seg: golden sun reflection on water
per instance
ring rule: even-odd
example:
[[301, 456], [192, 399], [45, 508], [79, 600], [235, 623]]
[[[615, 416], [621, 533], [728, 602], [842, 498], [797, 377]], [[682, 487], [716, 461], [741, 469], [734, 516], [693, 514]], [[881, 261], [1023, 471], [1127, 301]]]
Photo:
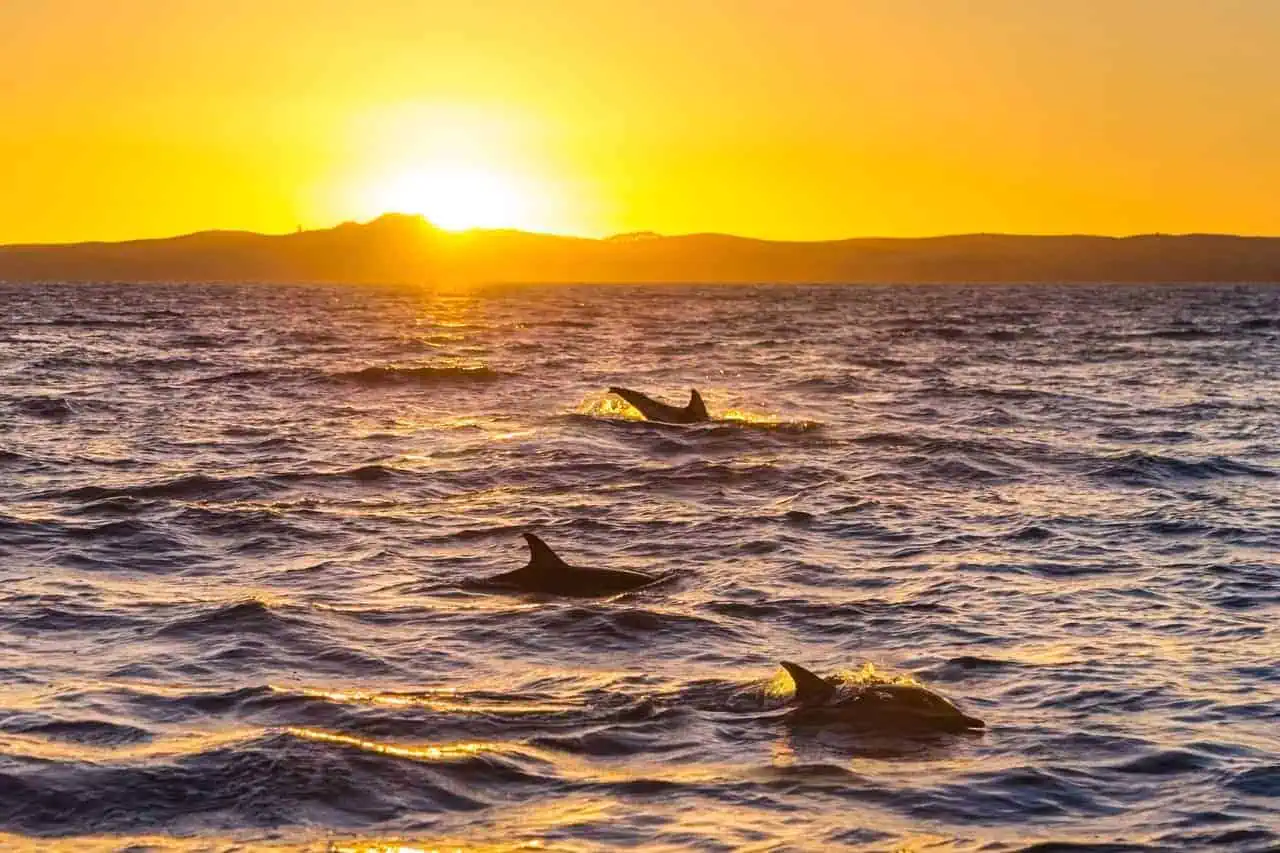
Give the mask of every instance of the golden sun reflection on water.
[[926, 836], [922, 835], [910, 838], [895, 845], [892, 849], [892, 853], [938, 853], [955, 850], [967, 849], [967, 845], [963, 847], [959, 847], [952, 841], [941, 836]]
[[718, 420], [761, 426], [783, 426], [790, 425], [790, 423], [775, 415], [740, 409], [730, 409], [718, 413]]
[[329, 853], [506, 853], [523, 850], [544, 850], [548, 849], [541, 841], [534, 840], [520, 843], [489, 843], [483, 844], [461, 843], [433, 843], [429, 846], [421, 846], [392, 842], [335, 842], [327, 849]]
[[168, 735], [159, 740], [132, 744], [96, 744], [81, 742], [61, 742], [41, 739], [20, 734], [0, 734], [0, 750], [6, 755], [45, 761], [138, 760], [163, 759], [202, 752], [222, 747], [234, 747], [260, 735], [262, 730], [238, 728], [214, 733], [185, 733]]
[[[868, 660], [860, 668], [841, 670], [834, 674], [842, 684], [854, 687], [881, 684], [913, 686], [925, 686], [909, 674], [890, 673], [881, 670]], [[795, 691], [795, 683], [785, 670], [779, 669], [770, 681], [766, 683], [763, 689], [765, 695], [770, 698], [779, 699], [791, 697]]]
[[299, 727], [289, 727], [284, 730], [291, 735], [309, 740], [350, 746], [375, 753], [426, 761], [443, 761], [464, 759], [485, 752], [511, 751], [509, 747], [495, 742], [475, 742], [417, 746], [401, 746], [368, 740], [352, 736]]
[[645, 420], [640, 412], [622, 399], [612, 395], [607, 395], [600, 397], [592, 397], [582, 401], [576, 409], [574, 414], [596, 417], [607, 417], [626, 420], [637, 421]]
[[452, 710], [457, 706], [456, 702], [441, 701], [456, 696], [458, 692], [453, 688], [440, 688], [422, 691], [413, 695], [380, 693], [375, 691], [353, 691], [325, 690], [301, 687], [288, 688], [275, 685], [268, 685], [269, 689], [275, 693], [327, 699], [333, 701], [352, 704], [359, 703], [405, 707], [410, 706], [419, 706], [434, 710]]
[[268, 685], [268, 689], [278, 694], [319, 699], [347, 704], [364, 704], [400, 707], [419, 707], [438, 712], [512, 715], [561, 712], [578, 708], [579, 704], [568, 702], [507, 702], [489, 701], [473, 696], [463, 696], [454, 688], [432, 688], [416, 690], [412, 693], [396, 693], [372, 691], [328, 689]]
[[843, 683], [858, 686], [876, 684], [888, 684], [914, 686], [924, 686], [910, 674], [890, 673], [882, 672], [870, 661], [864, 663], [862, 667], [855, 669], [840, 670], [837, 674]]
[[770, 764], [776, 768], [789, 768], [797, 764], [797, 755], [793, 744], [786, 737], [779, 737], [771, 742], [770, 751]]

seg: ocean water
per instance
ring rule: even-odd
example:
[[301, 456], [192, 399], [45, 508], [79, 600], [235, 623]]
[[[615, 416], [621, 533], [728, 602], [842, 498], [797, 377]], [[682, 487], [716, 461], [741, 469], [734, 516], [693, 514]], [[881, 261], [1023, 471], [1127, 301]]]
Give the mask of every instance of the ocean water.
[[[517, 287], [438, 292], [329, 287], [0, 285], [0, 850], [201, 850], [664, 849], [1004, 851], [1278, 850], [1280, 838], [1280, 288], [1260, 286], [778, 287]], [[923, 738], [787, 726], [780, 658], [868, 677], [912, 677], [988, 721], [984, 733]], [[524, 564], [524, 530], [537, 531], [570, 562], [669, 574], [660, 586], [609, 600], [562, 600], [478, 594], [465, 581]], [[621, 383], [682, 403], [697, 386], [719, 421], [685, 428], [646, 424], [604, 390]]]

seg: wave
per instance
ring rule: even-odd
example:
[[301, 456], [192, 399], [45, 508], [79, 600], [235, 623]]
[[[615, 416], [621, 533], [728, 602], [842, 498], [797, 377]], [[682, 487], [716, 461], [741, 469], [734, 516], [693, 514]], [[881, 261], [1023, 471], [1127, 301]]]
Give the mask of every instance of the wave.
[[1239, 773], [1225, 783], [1228, 787], [1251, 796], [1280, 799], [1280, 763], [1256, 767]]
[[219, 349], [227, 347], [233, 344], [234, 340], [223, 334], [214, 334], [194, 333], [183, 335], [173, 340], [173, 346], [180, 348], [211, 349]]
[[1010, 464], [993, 456], [984, 459], [981, 463], [975, 460], [962, 458], [957, 455], [915, 455], [902, 458], [901, 463], [906, 470], [953, 483], [989, 483], [1010, 481], [1016, 475], [1017, 470], [1011, 470]]
[[[532, 746], [557, 752], [605, 759], [644, 755], [661, 755], [697, 748], [697, 741], [689, 736], [673, 737], [673, 729], [687, 723], [690, 715], [686, 708], [675, 706], [664, 707], [648, 699], [642, 699], [612, 710], [607, 720], [593, 724], [589, 729], [564, 732], [544, 732], [529, 738], [527, 742]], [[624, 790], [636, 788], [638, 780], [622, 782]]]
[[169, 621], [156, 632], [157, 636], [176, 637], [197, 637], [211, 635], [255, 634], [274, 635], [288, 630], [295, 625], [296, 621], [277, 612], [264, 602], [256, 599], [222, 605], [184, 618]]
[[190, 379], [189, 384], [253, 383], [274, 382], [294, 376], [292, 372], [260, 368], [247, 368]]
[[884, 356], [851, 356], [845, 360], [850, 366], [891, 371], [905, 368], [909, 365], [905, 360]]
[[1170, 848], [1162, 844], [1141, 844], [1118, 842], [1040, 841], [1018, 848], [1012, 853], [1168, 853]]
[[753, 621], [774, 620], [820, 633], [837, 633], [847, 631], [850, 625], [863, 624], [868, 618], [911, 613], [923, 613], [943, 615], [954, 612], [950, 606], [934, 602], [920, 601], [889, 602], [867, 599], [854, 603], [829, 603], [790, 598], [780, 598], [768, 601], [709, 601], [703, 607], [713, 613]]
[[540, 631], [554, 631], [566, 640], [579, 636], [602, 648], [628, 649], [643, 648], [648, 641], [679, 642], [682, 637], [695, 642], [731, 641], [739, 638], [735, 629], [716, 620], [649, 608], [629, 607], [604, 611], [592, 608], [575, 607], [566, 609], [549, 611], [536, 620]]
[[76, 327], [90, 329], [108, 330], [123, 329], [141, 329], [149, 327], [149, 323], [144, 320], [122, 319], [115, 319], [100, 317], [59, 317], [48, 320], [23, 324], [28, 325], [59, 327]]
[[1196, 328], [1179, 328], [1175, 329], [1164, 329], [1135, 333], [1132, 337], [1141, 338], [1171, 340], [1206, 340], [1216, 338], [1221, 336], [1219, 332], [1215, 330]]
[[60, 633], [72, 631], [103, 631], [139, 627], [140, 623], [134, 618], [117, 613], [94, 611], [75, 602], [45, 604], [32, 608], [21, 609], [5, 615], [4, 622], [19, 626], [23, 632], [49, 632]]
[[405, 470], [388, 464], [372, 462], [334, 470], [296, 471], [281, 472], [271, 475], [271, 479], [283, 483], [333, 483], [352, 482], [369, 483], [389, 481], [406, 474]]
[[153, 371], [160, 372], [185, 370], [209, 367], [209, 362], [199, 359], [188, 357], [172, 356], [170, 357], [150, 357], [123, 359], [115, 362], [110, 366], [123, 371]]
[[[130, 518], [128, 519], [108, 521], [100, 524], [78, 525], [62, 525], [60, 533], [72, 539], [88, 540], [99, 539], [136, 539], [145, 538], [156, 540], [149, 543], [153, 548], [162, 543], [172, 548], [181, 548], [181, 545], [156, 534], [151, 525], [139, 519]], [[139, 546], [145, 543], [137, 542]]]
[[1120, 773], [1150, 776], [1173, 776], [1210, 769], [1218, 763], [1206, 756], [1184, 750], [1162, 750], [1137, 757], [1112, 766], [1110, 769]]
[[1014, 342], [1023, 340], [1037, 336], [1040, 333], [1035, 329], [993, 329], [984, 333], [985, 337], [990, 340], [1000, 342]]
[[1023, 669], [1026, 665], [1017, 661], [973, 655], [959, 655], [951, 658], [919, 674], [925, 682], [969, 681], [976, 675], [998, 675]]
[[281, 732], [236, 738], [210, 736], [205, 747], [176, 753], [162, 762], [47, 760], [36, 762], [10, 756], [0, 773], [0, 825], [12, 831], [58, 837], [86, 833], [128, 833], [160, 828], [177, 835], [198, 831], [286, 828], [310, 824], [363, 826], [389, 821], [405, 813], [430, 814], [478, 810], [520, 791], [555, 789], [559, 780], [535, 752], [493, 744], [397, 744], [302, 728], [291, 728]]
[[[303, 470], [281, 471], [252, 475], [216, 477], [202, 474], [191, 474], [153, 482], [122, 485], [93, 485], [41, 492], [40, 497], [73, 501], [81, 504], [66, 511], [77, 515], [111, 514], [134, 515], [147, 511], [155, 500], [184, 501], [230, 501], [260, 498], [297, 484], [314, 483], [373, 483], [389, 481], [403, 474], [401, 469], [382, 463], [370, 463], [334, 470]], [[259, 507], [238, 510], [240, 521], [272, 521], [271, 514]]]
[[385, 365], [366, 367], [354, 370], [328, 371], [317, 371], [305, 369], [247, 368], [198, 377], [188, 380], [192, 384], [274, 384], [282, 382], [299, 382], [322, 381], [373, 387], [401, 385], [424, 385], [478, 382], [492, 382], [512, 376], [482, 365], [470, 366], [407, 366]]
[[462, 382], [490, 382], [505, 378], [509, 375], [484, 366], [371, 366], [360, 369], [329, 374], [335, 380], [371, 387], [404, 384], [430, 385]]
[[821, 392], [835, 394], [856, 394], [865, 392], [868, 387], [868, 382], [859, 376], [849, 376], [819, 375], [797, 379], [788, 383], [789, 387], [800, 391], [813, 392]]
[[734, 430], [753, 430], [771, 433], [790, 434], [808, 434], [823, 429], [824, 423], [811, 420], [788, 420], [770, 416], [732, 410], [721, 413], [719, 417], [708, 423], [695, 426], [694, 431], [716, 436], [732, 435]]
[[21, 452], [0, 448], [0, 466], [9, 466], [18, 467], [23, 466], [38, 467], [42, 467], [44, 463], [32, 456]]
[[144, 743], [153, 739], [153, 733], [141, 727], [96, 719], [60, 719], [47, 714], [33, 713], [10, 715], [0, 721], [0, 731], [43, 738], [48, 740], [87, 744], [97, 746], [109, 746]]
[[903, 337], [919, 337], [936, 338], [944, 340], [959, 340], [969, 337], [972, 333], [972, 329], [963, 326], [947, 324], [909, 323], [886, 327], [886, 331], [893, 335]]
[[51, 420], [64, 420], [77, 414], [77, 408], [67, 399], [60, 397], [50, 397], [39, 396], [25, 398], [18, 401], [15, 406], [18, 412], [33, 417]]
[[181, 499], [208, 499], [216, 497], [245, 497], [260, 492], [268, 482], [263, 477], [257, 476], [219, 478], [200, 474], [191, 474], [149, 483], [117, 486], [83, 486], [61, 491], [47, 493], [49, 497], [56, 497], [87, 502], [100, 502], [110, 499], [137, 499], [158, 498]]
[[1270, 469], [1221, 456], [1197, 460], [1191, 460], [1137, 450], [1132, 450], [1110, 458], [1103, 464], [1090, 472], [1093, 476], [1135, 485], [1159, 485], [1172, 481], [1189, 479], [1196, 480], [1235, 477], [1274, 478], [1278, 473]]

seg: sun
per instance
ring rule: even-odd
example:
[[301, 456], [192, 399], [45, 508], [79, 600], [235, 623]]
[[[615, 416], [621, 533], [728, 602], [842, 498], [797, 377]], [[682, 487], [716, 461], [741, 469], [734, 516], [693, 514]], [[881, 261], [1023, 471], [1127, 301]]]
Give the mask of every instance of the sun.
[[459, 231], [477, 228], [528, 228], [531, 205], [529, 194], [516, 179], [495, 171], [468, 165], [440, 165], [417, 170], [406, 171], [393, 176], [375, 190], [373, 202], [378, 211], [420, 214], [437, 226], [446, 230]]

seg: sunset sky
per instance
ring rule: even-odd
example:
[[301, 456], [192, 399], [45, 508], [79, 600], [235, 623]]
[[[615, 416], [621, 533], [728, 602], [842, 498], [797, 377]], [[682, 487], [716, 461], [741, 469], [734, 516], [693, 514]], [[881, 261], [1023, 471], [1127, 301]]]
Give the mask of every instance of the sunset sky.
[[451, 227], [504, 226], [589, 235], [644, 229], [671, 233], [712, 230], [772, 238], [811, 239], [861, 235], [904, 236], [977, 231], [1126, 233], [1206, 231], [1280, 234], [1280, 1], [1258, 0], [653, 0], [638, 4], [601, 0], [363, 0], [2, 0], [0, 9], [0, 243], [162, 236], [216, 227], [279, 232], [371, 217], [390, 209], [422, 212]]

